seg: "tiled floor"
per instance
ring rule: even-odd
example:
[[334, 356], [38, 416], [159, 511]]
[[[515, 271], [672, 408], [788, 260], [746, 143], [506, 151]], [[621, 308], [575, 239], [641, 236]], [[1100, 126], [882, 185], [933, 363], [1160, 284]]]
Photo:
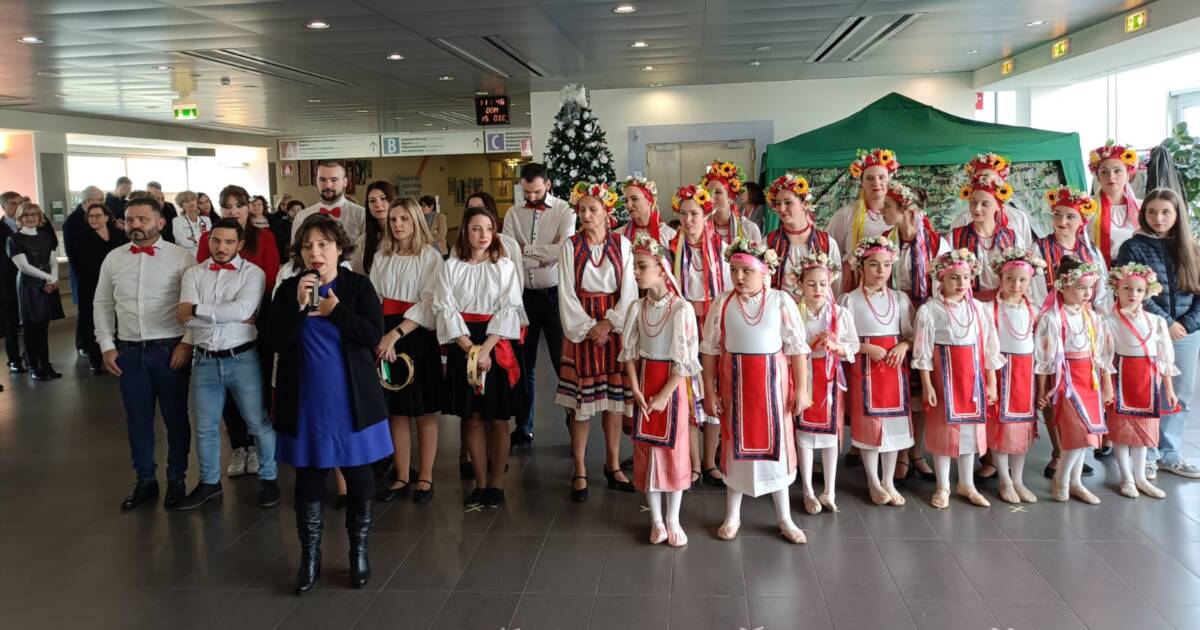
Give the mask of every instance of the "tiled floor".
[[[795, 515], [810, 537], [808, 546], [789, 546], [774, 533], [772, 505], [765, 499], [746, 501], [740, 540], [724, 543], [713, 536], [724, 509], [723, 495], [713, 490], [685, 495], [683, 519], [692, 542], [683, 550], [649, 545], [641, 496], [604, 491], [596, 463], [591, 500], [580, 506], [567, 501], [568, 460], [561, 415], [551, 407], [552, 380], [545, 361], [540, 372], [538, 447], [513, 455], [508, 503], [499, 510], [463, 511], [457, 472], [457, 423], [446, 419], [436, 472], [437, 494], [432, 505], [382, 504], [370, 548], [374, 574], [369, 590], [347, 588], [346, 540], [340, 515], [331, 510], [327, 523], [323, 579], [317, 591], [301, 599], [291, 593], [297, 554], [290, 502], [291, 474], [283, 471], [284, 505], [264, 512], [253, 505], [256, 484], [252, 479], [226, 480], [224, 500], [191, 513], [168, 513], [159, 505], [123, 515], [116, 507], [132, 481], [121, 406], [114, 379], [88, 376], [85, 364], [71, 355], [70, 320], [54, 325], [52, 340], [57, 365], [68, 377], [48, 384], [0, 375], [8, 390], [0, 395], [0, 628], [160, 628], [251, 629], [294, 628], [658, 630], [836, 628], [1055, 629], [1200, 628], [1200, 485], [1163, 474], [1168, 500], [1130, 500], [1114, 495], [1112, 463], [1102, 464], [1089, 485], [1103, 497], [1102, 505], [1040, 503], [1017, 509], [999, 503], [984, 511], [957, 500], [943, 513], [926, 506], [932, 484], [914, 480], [903, 490], [910, 502], [902, 508], [868, 506], [860, 469], [842, 469], [839, 479], [840, 514]], [[1026, 478], [1042, 497], [1049, 485], [1040, 475], [1047, 446], [1041, 441]], [[1200, 458], [1200, 426], [1188, 431], [1188, 453]], [[593, 430], [593, 462], [599, 462], [600, 434]]]

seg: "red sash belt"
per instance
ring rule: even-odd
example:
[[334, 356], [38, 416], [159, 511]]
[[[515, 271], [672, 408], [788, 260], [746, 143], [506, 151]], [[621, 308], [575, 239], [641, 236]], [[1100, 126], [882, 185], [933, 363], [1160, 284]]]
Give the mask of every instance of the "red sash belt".
[[[517, 363], [515, 353], [509, 340], [501, 338], [494, 348], [494, 359], [496, 364], [506, 371], [508, 381], [510, 388], [516, 385], [520, 377], [520, 369]], [[492, 318], [491, 314], [460, 313], [465, 323], [488, 323]]]
[[383, 315], [399, 315], [403, 316], [415, 303], [411, 302], [389, 299], [391, 298], [384, 298], [382, 303]]
[[[663, 411], [653, 412], [644, 410], [635, 404], [631, 440], [654, 446], [673, 448], [675, 444], [676, 430], [680, 415], [680, 397], [678, 387]], [[646, 399], [658, 394], [671, 377], [672, 361], [666, 360], [640, 359], [639, 376], [643, 394]]]

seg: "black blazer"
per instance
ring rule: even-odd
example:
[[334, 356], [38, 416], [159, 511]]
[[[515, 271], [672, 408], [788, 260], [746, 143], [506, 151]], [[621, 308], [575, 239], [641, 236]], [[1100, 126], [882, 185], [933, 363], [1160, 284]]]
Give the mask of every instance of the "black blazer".
[[[348, 374], [354, 429], [358, 431], [386, 419], [389, 413], [384, 391], [379, 383], [374, 358], [374, 350], [383, 335], [384, 328], [381, 303], [368, 277], [339, 266], [336, 292], [340, 304], [330, 313], [329, 321], [336, 325], [342, 336], [342, 350]], [[297, 435], [297, 420], [301, 355], [299, 347], [301, 327], [307, 315], [299, 310], [296, 294], [300, 276], [286, 279], [276, 292], [270, 309], [266, 338], [268, 347], [278, 353], [274, 425], [277, 431], [293, 436]]]

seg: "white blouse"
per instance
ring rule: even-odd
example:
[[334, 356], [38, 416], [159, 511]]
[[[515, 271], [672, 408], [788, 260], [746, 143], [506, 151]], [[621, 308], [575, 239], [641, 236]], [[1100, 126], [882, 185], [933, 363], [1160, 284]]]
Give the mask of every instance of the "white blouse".
[[[762, 242], [763, 238], [761, 232], [756, 224], [747, 217], [741, 216], [739, 219], [741, 226], [741, 234], [742, 238], [748, 241], [753, 241]], [[720, 226], [710, 216], [709, 220], [714, 230], [721, 239], [722, 243], [726, 245], [731, 244], [735, 235], [730, 235], [730, 225]], [[732, 223], [732, 214], [730, 220]]]
[[206, 216], [198, 216], [195, 222], [190, 221], [184, 213], [172, 219], [172, 233], [177, 244], [195, 255], [198, 250], [201, 239], [205, 233], [211, 231], [212, 220]]
[[[852, 237], [853, 218], [859, 203], [857, 199], [841, 207], [831, 218], [826, 231], [838, 242], [843, 252], [852, 253], [857, 243], [849, 242]], [[865, 218], [862, 238], [868, 238], [884, 234], [891, 227], [884, 220], [881, 213], [873, 213], [868, 210]]]
[[[660, 220], [659, 229], [659, 242], [664, 248], [668, 248], [670, 241], [675, 238], [677, 231], [665, 222]], [[614, 232], [626, 237], [631, 242], [635, 239], [638, 234], [643, 233], [649, 234], [648, 227], [634, 227], [634, 237], [630, 238], [626, 235], [626, 231], [630, 223], [626, 223], [614, 229]]]
[[648, 296], [633, 301], [628, 308], [622, 333], [622, 348], [618, 361], [631, 362], [640, 358], [672, 362], [671, 373], [690, 378], [699, 375], [702, 369], [698, 354], [698, 336], [694, 311], [687, 301], [669, 293], [661, 299], [653, 302]]
[[487, 327], [487, 334], [494, 334], [507, 339], [519, 339], [523, 308], [521, 280], [511, 260], [501, 257], [495, 263], [488, 261], [473, 264], [452, 255], [441, 268], [434, 297], [433, 307], [440, 344], [450, 343], [459, 337], [470, 335], [461, 313], [488, 314], [492, 316]]
[[[784, 269], [783, 286], [777, 288], [787, 291], [798, 304], [802, 298], [802, 286], [799, 280], [798, 276], [801, 259], [810, 252], [807, 242], [802, 243], [792, 243], [788, 249], [787, 256], [782, 259], [780, 263]], [[836, 241], [831, 236], [829, 243], [829, 251], [828, 256], [831, 262], [840, 263], [841, 259], [840, 249]], [[836, 295], [840, 286], [841, 282], [834, 282], [831, 277], [830, 288]]]
[[984, 366], [994, 370], [1003, 367], [1006, 361], [1001, 353], [991, 314], [980, 301], [963, 299], [956, 302], [947, 302], [939, 296], [928, 301], [917, 310], [911, 367], [916, 370], [933, 371], [933, 353], [936, 345], [957, 345], [962, 346], [979, 344], [980, 334], [983, 338]]
[[[998, 289], [1000, 282], [999, 275], [992, 269], [992, 261], [999, 259], [1005, 249], [996, 244], [994, 234], [991, 239], [980, 239], [980, 245], [973, 253], [977, 256], [981, 270], [979, 278], [979, 285], [981, 289]], [[1010, 226], [1015, 232], [1015, 243], [1010, 247], [1017, 247], [1028, 250], [1032, 247], [1026, 231], [1018, 231]], [[948, 232], [942, 236], [944, 241], [953, 242], [953, 232]]]
[[[842, 346], [843, 351], [839, 356], [840, 360], [852, 363], [860, 348], [860, 343], [852, 315], [848, 309], [839, 307], [837, 311], [837, 336], [834, 342]], [[831, 311], [830, 304], [827, 300], [817, 311], [809, 311], [803, 303], [799, 307], [806, 330], [806, 339], [810, 345], [815, 338], [831, 329]], [[823, 346], [819, 349], [813, 349], [812, 358], [825, 357], [826, 353]]]
[[[914, 258], [913, 253], [914, 242], [902, 242], [899, 246], [899, 252], [893, 267], [893, 279], [895, 288], [907, 294], [913, 291], [912, 272]], [[949, 240], [943, 236], [939, 240], [939, 244], [933, 258], [941, 255], [950, 251]], [[926, 274], [932, 269], [932, 258], [926, 268]], [[931, 290], [937, 285], [936, 280], [931, 285]]]
[[426, 245], [415, 255], [395, 255], [376, 252], [369, 276], [380, 298], [413, 303], [404, 317], [429, 330], [436, 329], [437, 320], [433, 312], [433, 303], [438, 279], [443, 263], [440, 253], [432, 245]]
[[[1181, 373], [1175, 364], [1174, 350], [1167, 322], [1162, 316], [1149, 313], [1139, 307], [1136, 313], [1124, 312], [1125, 317], [1136, 331], [1137, 338], [1116, 313], [1107, 314], [1103, 319], [1106, 330], [1105, 343], [1101, 350], [1106, 370], [1110, 373], [1116, 373], [1115, 356], [1145, 357], [1147, 350], [1163, 376], [1176, 376]], [[1141, 347], [1144, 341], [1146, 348]]]
[[[773, 354], [782, 350], [787, 355], [806, 355], [811, 352], [806, 340], [805, 328], [794, 300], [783, 291], [767, 288], [765, 298], [761, 292], [743, 300], [732, 291], [727, 292], [714, 302], [705, 320], [700, 352], [710, 355], [719, 355], [725, 352], [744, 354]], [[722, 311], [726, 311], [724, 344], [721, 343]]]
[[[705, 286], [707, 282], [707, 271], [704, 267], [703, 254], [699, 245], [687, 244], [688, 254], [685, 260], [681, 261], [680, 275], [685, 275], [681, 288], [684, 298], [692, 302], [703, 301], [705, 293]], [[723, 287], [731, 287], [730, 266], [722, 254], [716, 254], [717, 260], [710, 259], [709, 263], [720, 265], [723, 282]]]
[[[1079, 258], [1076, 252], [1083, 247], [1088, 248], [1095, 264], [1099, 266], [1098, 280], [1094, 286], [1092, 306], [1097, 313], [1107, 313], [1112, 309], [1114, 298], [1113, 294], [1107, 283], [1108, 269], [1096, 246], [1092, 244], [1089, 230], [1085, 230], [1083, 235], [1077, 241], [1076, 249], [1067, 253]], [[1031, 300], [1036, 305], [1042, 304], [1047, 296], [1046, 276], [1035, 275], [1029, 290]], [[1035, 246], [1030, 246], [1041, 256], [1041, 249]], [[1052, 273], [1054, 269], [1048, 269], [1047, 274]]]
[[1107, 341], [1107, 330], [1102, 317], [1093, 312], [1089, 313], [1095, 335], [1095, 346], [1091, 343], [1082, 307], [1063, 306], [1068, 328], [1065, 347], [1063, 349], [1062, 326], [1058, 309], [1051, 309], [1039, 315], [1035, 331], [1036, 344], [1034, 355], [1035, 374], [1055, 375], [1058, 370], [1057, 360], [1060, 349], [1066, 353], [1075, 353], [1090, 352], [1094, 362], [1098, 368], [1104, 369], [1102, 350]]
[[[574, 247], [569, 239], [561, 248], [558, 266], [559, 278], [559, 308], [563, 335], [574, 343], [581, 343], [589, 332], [598, 322], [587, 314], [577, 294], [577, 290], [594, 293], [609, 294], [619, 292], [618, 302], [603, 315], [613, 327], [615, 332], [624, 329], [625, 317], [631, 302], [637, 299], [638, 289], [633, 271], [633, 257], [629, 240], [619, 235], [622, 267], [621, 285], [617, 286], [616, 272], [609, 258], [604, 252], [604, 244], [589, 244], [589, 260], [583, 261], [584, 267], [580, 282], [581, 287], [576, 287], [576, 264], [574, 260]], [[601, 261], [598, 265], [592, 264], [598, 257]]]
[[1031, 302], [1008, 303], [998, 299], [999, 309], [995, 307], [996, 301], [983, 303], [986, 315], [991, 318], [996, 329], [1001, 353], [1007, 354], [1032, 355], [1035, 347], [1035, 338], [1033, 332], [1034, 320], [1039, 307]]
[[891, 289], [873, 292], [868, 297], [863, 286], [841, 296], [840, 304], [852, 314], [858, 336], [863, 337], [896, 336], [911, 340], [913, 336], [912, 317], [912, 303], [907, 294]]

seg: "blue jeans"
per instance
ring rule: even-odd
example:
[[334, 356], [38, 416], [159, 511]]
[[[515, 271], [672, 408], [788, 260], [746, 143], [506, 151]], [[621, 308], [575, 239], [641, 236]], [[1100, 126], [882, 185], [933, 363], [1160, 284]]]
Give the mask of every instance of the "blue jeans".
[[119, 382], [123, 402], [127, 416], [127, 428], [133, 464], [138, 480], [153, 481], [156, 473], [154, 424], [156, 401], [163, 418], [167, 435], [167, 479], [171, 481], [183, 481], [186, 475], [191, 440], [188, 413], [188, 384], [190, 371], [187, 365], [177, 371], [170, 368], [170, 356], [179, 340], [162, 340], [151, 345], [142, 346], [118, 343], [117, 365], [122, 372]]
[[197, 449], [200, 469], [200, 482], [207, 484], [218, 484], [221, 478], [220, 461], [220, 423], [227, 392], [231, 395], [250, 432], [255, 438], [259, 460], [258, 476], [262, 480], [274, 480], [277, 476], [275, 453], [276, 434], [267, 417], [263, 401], [263, 383], [257, 351], [253, 349], [228, 358], [209, 358], [196, 354], [193, 368], [193, 385], [195, 392]]
[[527, 334], [523, 347], [525, 383], [529, 408], [525, 418], [517, 418], [517, 428], [528, 435], [533, 433], [536, 394], [535, 383], [536, 366], [539, 347], [539, 336], [544, 336], [547, 344], [556, 380], [559, 373], [563, 336], [558, 301], [558, 287], [552, 287], [543, 289], [526, 289], [523, 294], [523, 303], [529, 322]]
[[1200, 331], [1196, 331], [1173, 343], [1175, 355], [1175, 363], [1181, 373], [1173, 378], [1173, 386], [1182, 410], [1176, 414], [1165, 415], [1161, 417], [1159, 447], [1148, 449], [1147, 462], [1157, 462], [1165, 466], [1174, 465], [1182, 459], [1179, 450], [1183, 442], [1183, 433], [1185, 425], [1192, 421], [1200, 407], [1200, 400], [1193, 400], [1198, 366], [1200, 362]]

